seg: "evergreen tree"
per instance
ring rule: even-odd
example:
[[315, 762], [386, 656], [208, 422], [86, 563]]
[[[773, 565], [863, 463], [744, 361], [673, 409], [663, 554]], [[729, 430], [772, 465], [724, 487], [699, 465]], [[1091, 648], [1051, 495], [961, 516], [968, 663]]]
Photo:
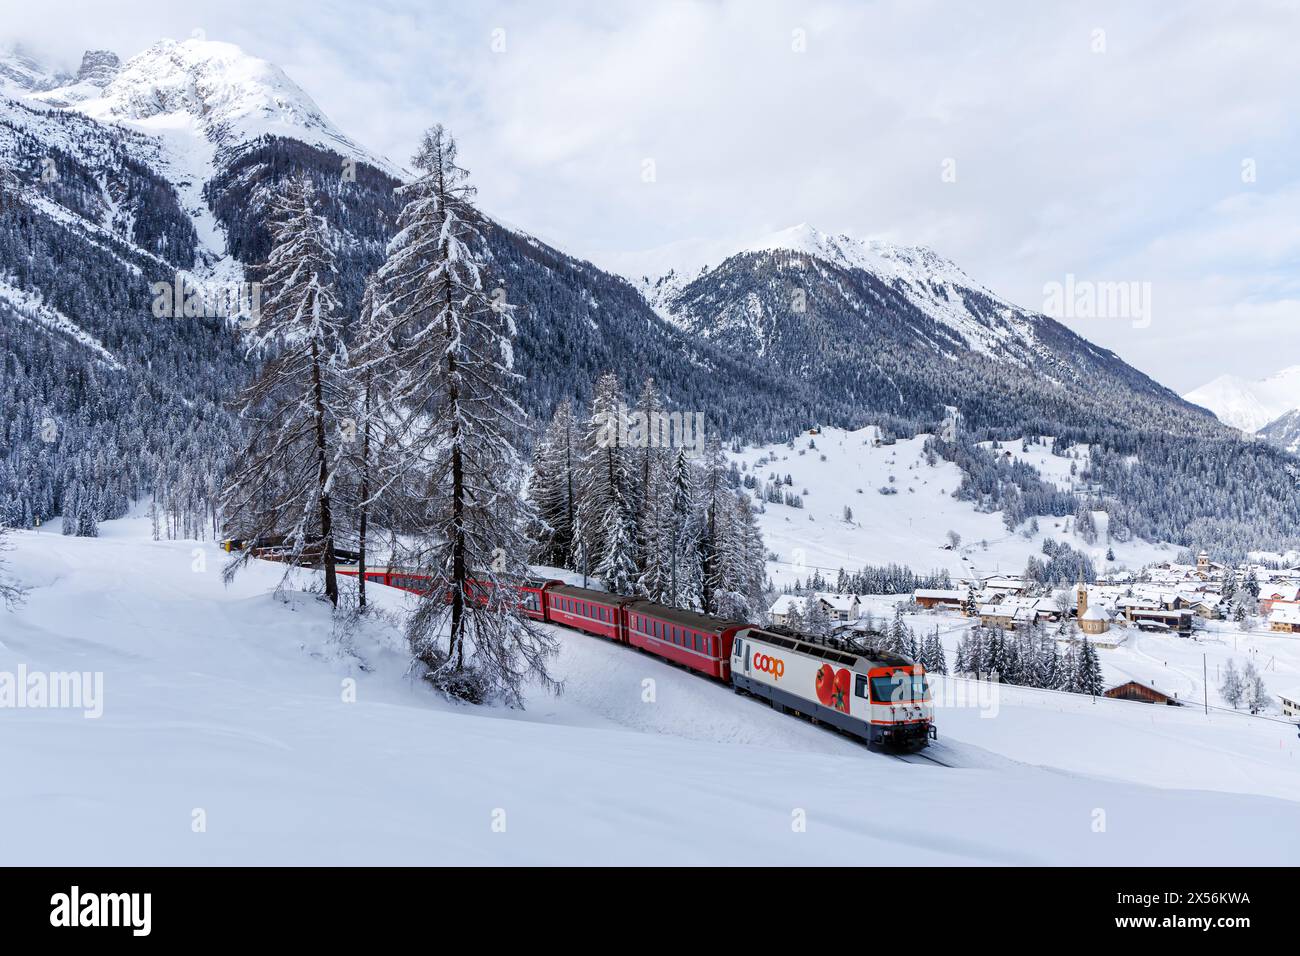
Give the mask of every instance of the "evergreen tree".
[[1078, 693], [1087, 694], [1095, 697], [1103, 695], [1105, 691], [1104, 680], [1100, 661], [1095, 648], [1089, 639], [1085, 635], [1081, 641], [1081, 645], [1078, 660], [1078, 674], [1077, 679]]
[[[259, 376], [243, 393], [238, 404], [249, 435], [222, 498], [228, 525], [238, 538], [283, 540], [286, 562], [290, 567], [312, 562], [309, 547], [324, 564], [326, 597], [337, 606], [338, 585], [335, 573], [335, 535], [332, 496], [335, 469], [341, 452], [336, 439], [340, 410], [348, 403], [342, 375], [346, 359], [335, 291], [336, 269], [327, 223], [317, 215], [307, 180], [289, 179], [274, 203], [272, 230], [274, 245], [263, 270], [263, 287], [269, 294], [251, 338], [251, 349], [272, 356]], [[246, 551], [226, 567], [227, 580], [250, 559], [251, 551]]]
[[670, 603], [674, 606], [687, 609], [700, 607], [702, 603], [702, 572], [698, 542], [700, 531], [695, 512], [696, 500], [696, 486], [695, 471], [686, 455], [685, 449], [679, 449], [672, 463], [668, 545], [670, 568], [670, 591], [673, 599]]
[[427, 131], [412, 162], [417, 176], [400, 190], [405, 201], [386, 260], [377, 275], [384, 309], [398, 322], [394, 406], [401, 409], [401, 468], [418, 467], [425, 479], [419, 492], [402, 500], [403, 519], [419, 536], [421, 570], [447, 585], [427, 591], [407, 626], [413, 657], [423, 665], [428, 680], [450, 693], [473, 701], [498, 696], [521, 707], [523, 684], [530, 679], [557, 688], [545, 665], [557, 649], [556, 640], [522, 613], [517, 584], [528, 576], [526, 528], [531, 519], [521, 493], [525, 470], [514, 445], [522, 425], [522, 411], [510, 393], [520, 378], [512, 369], [514, 327], [509, 308], [486, 289], [480, 237], [467, 172], [457, 164], [456, 143], [439, 124]]
[[615, 593], [627, 595], [634, 593], [636, 577], [636, 532], [631, 483], [631, 461], [622, 440], [626, 428], [621, 389], [616, 375], [609, 373], [602, 376], [597, 383], [585, 440], [584, 465], [579, 507], [586, 512], [590, 551], [595, 573], [607, 589]]
[[814, 594], [806, 598], [803, 620], [803, 632], [821, 637], [827, 636], [831, 629], [831, 622], [825, 604]]
[[535, 450], [533, 473], [529, 485], [529, 496], [538, 518], [537, 531], [533, 534], [539, 545], [537, 556], [540, 563], [558, 567], [576, 567], [578, 494], [581, 484], [581, 447], [572, 405], [566, 400], [557, 406], [550, 424]]

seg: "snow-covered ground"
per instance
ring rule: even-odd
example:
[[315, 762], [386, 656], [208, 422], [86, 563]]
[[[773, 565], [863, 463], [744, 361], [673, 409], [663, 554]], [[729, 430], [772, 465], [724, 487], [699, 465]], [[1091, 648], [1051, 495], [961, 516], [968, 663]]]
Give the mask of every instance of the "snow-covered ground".
[[[23, 608], [0, 616], [0, 673], [81, 671], [102, 673], [102, 717], [87, 719], [78, 709], [0, 709], [6, 771], [0, 777], [0, 811], [11, 824], [0, 833], [0, 859], [12, 864], [253, 863], [715, 863], [907, 865], [931, 863], [1252, 864], [1293, 862], [1300, 850], [1300, 742], [1286, 726], [1226, 715], [1004, 690], [995, 705], [940, 708], [941, 741], [930, 753], [948, 767], [884, 756], [631, 650], [565, 631], [556, 670], [568, 683], [562, 697], [533, 695], [525, 712], [450, 705], [409, 682], [394, 627], [377, 620], [345, 645], [332, 636], [326, 607], [301, 591], [273, 597], [282, 568], [258, 562], [228, 588], [220, 583], [221, 552], [208, 543], [150, 541], [145, 521], [105, 522], [99, 540], [16, 532], [9, 563], [31, 590]], [[408, 596], [375, 587], [384, 607], [399, 611]]]
[[[877, 447], [873, 443], [874, 427], [853, 431], [826, 427], [820, 435], [796, 437], [793, 449], [784, 444], [745, 449], [729, 457], [763, 481], [773, 473], [794, 479], [788, 490], [803, 496], [802, 509], [768, 502], [759, 520], [767, 546], [779, 559], [768, 563], [770, 573], [777, 586], [806, 578], [818, 567], [833, 583], [837, 569], [853, 572], [867, 565], [899, 564], [921, 574], [946, 568], [954, 579], [975, 574], [1022, 574], [1031, 555], [1041, 555], [1042, 540], [1050, 536], [1090, 555], [1099, 571], [1140, 567], [1155, 561], [1172, 559], [1175, 549], [1138, 540], [1113, 544], [1116, 562], [1106, 562], [1106, 514], [1096, 513], [1100, 537], [1092, 546], [1065, 528], [1068, 518], [1038, 517], [1039, 532], [1031, 537], [1007, 532], [1000, 513], [978, 513], [971, 503], [952, 498], [962, 479], [957, 465], [940, 460], [932, 468], [924, 458], [925, 435]], [[1047, 445], [1033, 443], [1027, 455], [1015, 441], [1002, 448], [1039, 469], [1050, 480], [1066, 485], [1072, 458], [1053, 458]], [[961, 535], [961, 546], [955, 550], [945, 550], [949, 530]], [[897, 487], [897, 495], [880, 495], [882, 487]], [[852, 509], [853, 522], [843, 520], [845, 505]]]

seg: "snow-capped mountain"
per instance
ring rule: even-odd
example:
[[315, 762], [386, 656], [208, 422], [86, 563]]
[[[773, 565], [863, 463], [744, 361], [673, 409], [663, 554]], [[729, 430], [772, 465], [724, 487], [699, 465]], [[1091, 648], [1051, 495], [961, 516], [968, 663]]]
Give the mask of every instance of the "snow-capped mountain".
[[1300, 455], [1300, 409], [1296, 409], [1286, 413], [1256, 432], [1260, 437], [1295, 455]]
[[1059, 423], [1124, 422], [1126, 427], [1158, 426], [1179, 433], [1199, 428], [1198, 414], [1167, 389], [1045, 315], [1020, 308], [983, 287], [951, 261], [928, 249], [832, 234], [803, 224], [726, 250], [680, 244], [641, 260], [669, 270], [653, 278], [633, 260], [623, 265], [657, 313], [668, 322], [735, 355], [771, 361], [783, 376], [807, 383], [815, 397], [808, 413], [816, 420], [850, 420], [867, 410], [920, 424], [942, 418], [944, 405], [960, 407], [969, 420], [992, 426], [1035, 418]]
[[[1029, 337], [1027, 323], [1016, 320], [1021, 310], [1002, 300], [972, 279], [954, 263], [927, 248], [826, 233], [805, 222], [741, 245], [727, 253], [719, 253], [717, 245], [676, 247], [661, 254], [649, 253], [642, 260], [650, 265], [677, 260], [667, 270], [651, 275], [632, 265], [629, 278], [638, 283], [658, 309], [670, 317], [676, 316], [674, 305], [683, 289], [734, 256], [770, 252], [794, 253], [829, 263], [841, 269], [862, 271], [882, 279], [900, 291], [909, 302], [961, 335], [972, 349], [983, 352], [995, 350], [1001, 340]], [[974, 313], [961, 292], [966, 289], [1004, 307], [1003, 313]]]
[[1231, 375], [1222, 376], [1183, 396], [1187, 401], [1210, 410], [1224, 423], [1249, 433], [1257, 432], [1289, 412], [1300, 408], [1300, 365], [1282, 370], [1262, 380], [1250, 381]]
[[400, 178], [400, 167], [364, 149], [335, 126], [308, 95], [278, 67], [229, 43], [197, 39], [179, 42], [165, 38], [121, 65], [115, 55], [106, 51], [88, 51], [77, 76], [70, 83], [34, 92], [31, 98], [56, 107], [71, 107], [101, 121], [127, 123], [147, 131], [189, 128], [219, 148], [246, 146], [265, 136], [289, 137], [364, 162]]

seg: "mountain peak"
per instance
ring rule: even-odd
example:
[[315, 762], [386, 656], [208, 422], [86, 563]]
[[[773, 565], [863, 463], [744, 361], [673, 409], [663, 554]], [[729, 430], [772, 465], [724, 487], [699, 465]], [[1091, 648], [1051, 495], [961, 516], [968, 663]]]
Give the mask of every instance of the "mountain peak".
[[77, 81], [87, 83], [99, 87], [106, 87], [116, 76], [121, 68], [121, 61], [116, 53], [106, 50], [88, 50], [83, 55], [82, 61], [77, 76]]
[[1233, 375], [1222, 375], [1184, 396], [1187, 401], [1211, 410], [1224, 423], [1250, 433], [1258, 431], [1294, 409], [1300, 408], [1300, 366], [1293, 366], [1281, 370], [1259, 381], [1249, 381]]
[[181, 41], [162, 39], [123, 64], [109, 51], [88, 51], [74, 83], [36, 93], [33, 98], [56, 107], [73, 107], [95, 119], [132, 124], [150, 130], [189, 125], [217, 147], [237, 147], [268, 135], [295, 139], [357, 159], [400, 177], [401, 170], [382, 158], [372, 155], [340, 131], [325, 115], [311, 97], [279, 67], [228, 42], [194, 38]]

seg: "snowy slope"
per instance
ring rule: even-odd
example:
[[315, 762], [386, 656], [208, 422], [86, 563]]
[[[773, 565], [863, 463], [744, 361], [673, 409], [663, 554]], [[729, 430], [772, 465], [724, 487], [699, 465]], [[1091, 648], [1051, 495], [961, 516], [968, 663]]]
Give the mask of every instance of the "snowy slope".
[[[769, 563], [769, 573], [778, 585], [805, 578], [818, 567], [833, 578], [840, 567], [852, 573], [866, 565], [904, 564], [919, 574], [944, 569], [955, 578], [981, 573], [1022, 573], [1030, 555], [1040, 554], [1043, 539], [1050, 536], [1090, 555], [1098, 569], [1137, 568], [1173, 553], [1168, 549], [1139, 540], [1113, 544], [1117, 562], [1106, 562], [1105, 514], [1096, 514], [1101, 537], [1093, 546], [1065, 530], [1065, 518], [1039, 517], [1039, 532], [1028, 538], [1007, 532], [1000, 513], [978, 513], [971, 503], [951, 497], [962, 479], [957, 465], [940, 460], [932, 468], [924, 459], [926, 435], [875, 448], [876, 429], [870, 427], [855, 431], [827, 428], [819, 435], [798, 437], [792, 449], [785, 444], [748, 448], [730, 457], [761, 481], [773, 473], [794, 479], [788, 490], [803, 496], [802, 509], [769, 502], [759, 520], [767, 547], [778, 556]], [[1059, 486], [1068, 486], [1070, 464], [1086, 467], [1086, 459], [1052, 457], [1047, 444], [1031, 444], [1027, 454], [1018, 441], [1003, 446]], [[962, 538], [959, 550], [945, 550], [948, 530], [956, 531]], [[842, 519], [845, 505], [853, 511], [852, 523]], [[898, 494], [880, 495], [884, 487], [897, 487]], [[1085, 456], [1086, 448], [1070, 450]]]
[[[899, 762], [639, 654], [566, 631], [557, 670], [569, 681], [564, 697], [534, 697], [524, 713], [450, 706], [405, 682], [399, 643], [381, 622], [356, 637], [349, 651], [332, 640], [322, 604], [294, 592], [282, 603], [269, 594], [281, 568], [258, 564], [228, 589], [219, 584], [220, 553], [208, 544], [148, 541], [143, 521], [107, 522], [100, 540], [20, 532], [11, 558], [32, 591], [25, 607], [0, 619], [0, 669], [87, 670], [103, 673], [104, 709], [97, 720], [69, 710], [3, 709], [7, 760], [0, 798], [6, 817], [24, 821], [3, 837], [3, 857], [14, 864], [175, 863], [712, 863], [829, 865], [886, 859], [906, 863], [1284, 864], [1300, 853], [1300, 773], [1294, 745], [1256, 732], [1252, 722], [1212, 724], [1130, 703], [1053, 708], [1004, 696], [995, 707], [940, 710], [943, 739], [933, 753], [950, 767]], [[1188, 839], [1214, 820], [1215, 841]], [[347, 678], [356, 679], [356, 703], [343, 700]]]
[[1224, 375], [1184, 396], [1187, 401], [1210, 410], [1224, 423], [1250, 433], [1258, 431], [1290, 411], [1300, 408], [1300, 366], [1292, 366], [1262, 380], [1248, 381], [1235, 376]]

